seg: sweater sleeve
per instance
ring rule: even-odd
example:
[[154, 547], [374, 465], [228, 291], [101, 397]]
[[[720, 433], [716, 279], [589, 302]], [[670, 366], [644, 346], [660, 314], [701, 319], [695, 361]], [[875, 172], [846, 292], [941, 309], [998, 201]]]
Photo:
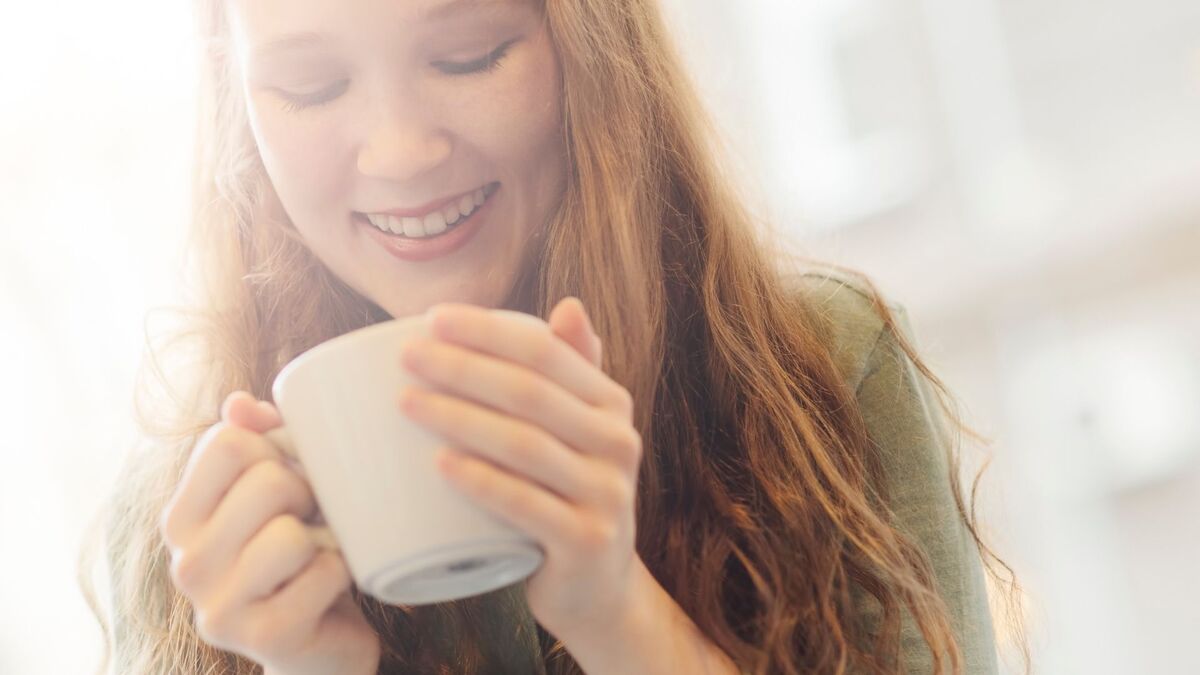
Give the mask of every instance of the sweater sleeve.
[[[997, 673], [997, 668], [992, 623], [981, 564], [972, 536], [959, 517], [951, 489], [946, 437], [941, 427], [942, 413], [931, 387], [899, 345], [891, 330], [881, 329], [868, 356], [855, 392], [870, 436], [880, 456], [895, 526], [913, 540], [928, 556], [938, 591], [945, 601], [962, 656], [963, 672], [970, 675]], [[901, 607], [900, 661], [908, 673], [932, 672], [932, 656], [908, 610]], [[876, 623], [881, 615], [875, 598], [859, 591], [854, 598], [860, 618]], [[902, 305], [891, 306], [909, 345], [915, 344], [907, 313]]]

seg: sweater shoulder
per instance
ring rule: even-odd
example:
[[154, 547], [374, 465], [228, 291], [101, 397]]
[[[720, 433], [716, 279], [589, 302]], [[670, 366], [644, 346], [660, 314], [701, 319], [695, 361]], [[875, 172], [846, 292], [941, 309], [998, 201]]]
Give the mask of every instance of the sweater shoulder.
[[[821, 268], [802, 272], [788, 276], [790, 285], [804, 298], [806, 306], [816, 313], [822, 321], [831, 355], [840, 373], [852, 389], [856, 390], [872, 369], [873, 359], [877, 355], [879, 344], [887, 340], [889, 333], [880, 308], [875, 304], [871, 287], [867, 280], [842, 271]], [[910, 330], [907, 311], [904, 305], [879, 292], [879, 302], [890, 311], [901, 330]]]

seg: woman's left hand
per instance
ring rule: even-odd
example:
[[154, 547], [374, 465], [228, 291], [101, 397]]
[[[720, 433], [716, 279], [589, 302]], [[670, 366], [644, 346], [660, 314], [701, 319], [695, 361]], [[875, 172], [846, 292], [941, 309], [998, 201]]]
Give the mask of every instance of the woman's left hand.
[[642, 439], [632, 424], [633, 406], [629, 392], [601, 371], [601, 345], [579, 300], [570, 296], [557, 304], [547, 322], [537, 317], [458, 303], [442, 303], [429, 309], [434, 340], [411, 340], [402, 348], [402, 365], [433, 388], [412, 386], [401, 393], [400, 408], [413, 420], [445, 438], [456, 447], [439, 450], [439, 467], [450, 482], [472, 499], [542, 544], [546, 557], [542, 566], [526, 580], [526, 596], [531, 612], [544, 627], [556, 635], [618, 620], [630, 600], [638, 561], [634, 550], [636, 482], [642, 454]]

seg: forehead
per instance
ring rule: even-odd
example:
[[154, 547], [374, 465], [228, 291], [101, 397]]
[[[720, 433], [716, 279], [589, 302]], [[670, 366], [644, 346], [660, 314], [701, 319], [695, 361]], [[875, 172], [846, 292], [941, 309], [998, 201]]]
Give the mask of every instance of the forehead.
[[228, 0], [232, 26], [235, 32], [248, 36], [265, 37], [290, 32], [290, 29], [302, 27], [308, 31], [320, 27], [332, 30], [342, 27], [361, 27], [365, 24], [401, 29], [443, 23], [462, 17], [500, 18], [513, 13], [534, 8], [532, 0]]

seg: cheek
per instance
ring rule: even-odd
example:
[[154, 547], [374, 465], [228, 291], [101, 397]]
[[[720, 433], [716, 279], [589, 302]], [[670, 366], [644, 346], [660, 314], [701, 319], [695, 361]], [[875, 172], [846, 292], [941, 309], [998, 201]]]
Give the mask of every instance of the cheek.
[[314, 209], [322, 196], [336, 192], [344, 177], [338, 175], [339, 159], [337, 128], [327, 121], [323, 123], [317, 115], [310, 121], [299, 121], [296, 116], [280, 109], [273, 102], [257, 96], [250, 114], [256, 140], [265, 167], [283, 202], [290, 209]]
[[537, 161], [544, 155], [548, 146], [561, 138], [560, 93], [557, 64], [550, 50], [531, 51], [497, 74], [494, 85], [481, 95], [475, 96], [469, 105], [460, 108], [470, 119], [463, 122], [475, 127], [480, 145], [486, 147], [493, 160], [519, 164]]

